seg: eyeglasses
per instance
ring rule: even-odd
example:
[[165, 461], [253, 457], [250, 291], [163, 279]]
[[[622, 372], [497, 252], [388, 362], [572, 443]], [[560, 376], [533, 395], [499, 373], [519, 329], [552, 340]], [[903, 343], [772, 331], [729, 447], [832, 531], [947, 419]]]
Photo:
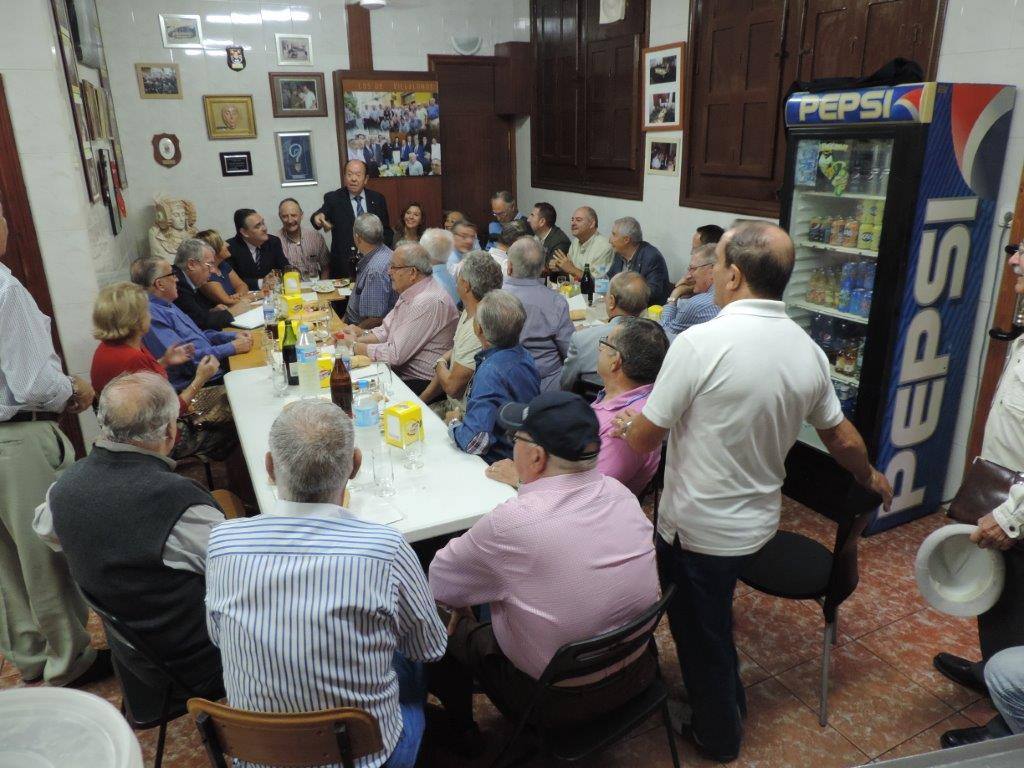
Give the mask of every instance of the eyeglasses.
[[608, 341], [609, 336], [605, 336], [599, 339], [599, 345], [602, 345], [612, 350], [621, 356], [621, 353], [619, 349]]
[[687, 273], [694, 272], [702, 268], [714, 265], [714, 262], [709, 262], [702, 264], [694, 266], [695, 265], [689, 265]]
[[177, 277], [172, 271], [160, 276], [153, 279], [153, 283], [154, 285], [160, 280], [170, 277], [177, 281]]
[[542, 447], [539, 443], [521, 435], [522, 434], [516, 433], [512, 433], [511, 440], [513, 444], [520, 441]]
[[407, 265], [401, 265], [389, 264], [388, 270], [390, 272], [399, 271], [397, 270], [415, 268]]

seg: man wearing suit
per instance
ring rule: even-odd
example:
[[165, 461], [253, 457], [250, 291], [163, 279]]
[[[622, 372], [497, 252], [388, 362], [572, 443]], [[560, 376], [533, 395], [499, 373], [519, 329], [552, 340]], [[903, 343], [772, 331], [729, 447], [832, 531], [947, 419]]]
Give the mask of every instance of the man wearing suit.
[[390, 246], [392, 239], [386, 200], [382, 194], [365, 188], [368, 173], [367, 164], [357, 160], [351, 160], [345, 165], [344, 188], [326, 193], [322, 207], [314, 213], [310, 220], [314, 228], [333, 232], [330, 256], [330, 276], [334, 278], [355, 277], [355, 264], [353, 236], [353, 225], [356, 217], [364, 213], [372, 213], [380, 219], [384, 229], [384, 240]]
[[[178, 279], [178, 297], [172, 302], [194, 321], [201, 330], [220, 330], [230, 325], [233, 319], [232, 313], [222, 305], [215, 305], [203, 294], [197, 290], [208, 281], [215, 262], [213, 249], [201, 239], [185, 239], [177, 249], [173, 270]], [[247, 308], [248, 302], [243, 300], [242, 306]]]
[[268, 234], [264, 218], [253, 209], [245, 208], [234, 211], [234, 222], [237, 234], [227, 241], [231, 258], [235, 271], [246, 283], [250, 290], [255, 290], [259, 287], [258, 282], [273, 270], [288, 271], [291, 266], [284, 254], [281, 242], [278, 237]]
[[571, 243], [570, 238], [556, 225], [556, 211], [550, 203], [544, 202], [536, 203], [527, 219], [535, 235], [540, 242], [544, 251], [546, 262], [550, 262], [554, 257], [554, 252], [560, 250], [567, 253]]

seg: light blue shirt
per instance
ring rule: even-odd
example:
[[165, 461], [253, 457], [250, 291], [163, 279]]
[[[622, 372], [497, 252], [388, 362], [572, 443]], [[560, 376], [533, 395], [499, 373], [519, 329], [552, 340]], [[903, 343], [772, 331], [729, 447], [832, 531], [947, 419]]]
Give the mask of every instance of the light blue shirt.
[[333, 504], [307, 504], [279, 500], [272, 512], [252, 518], [232, 519], [212, 530], [207, 557], [207, 620], [210, 639], [221, 649], [225, 688], [230, 706], [257, 712], [305, 712], [347, 706], [362, 708], [378, 718], [385, 749], [356, 763], [359, 768], [382, 766], [396, 746], [402, 731], [398, 680], [392, 663], [395, 651], [414, 661], [438, 661], [444, 654], [447, 637], [419, 560], [401, 534], [389, 527], [355, 518], [348, 510]]
[[542, 278], [522, 278], [506, 277], [502, 288], [518, 297], [526, 309], [526, 321], [520, 336], [520, 342], [533, 357], [541, 380], [541, 392], [558, 390], [564, 360], [568, 353], [571, 338], [576, 330], [570, 319], [568, 303], [563, 295], [546, 287]]
[[691, 326], [709, 321], [717, 316], [720, 309], [714, 302], [714, 289], [710, 287], [707, 291], [687, 299], [680, 298], [675, 302], [665, 304], [659, 321], [671, 340], [680, 333]]
[[433, 274], [438, 283], [444, 287], [451, 297], [457, 308], [461, 300], [458, 294], [455, 279], [450, 272], [447, 264], [437, 264], [433, 266]]
[[[187, 363], [168, 367], [169, 380], [176, 391], [180, 392], [192, 381], [199, 361], [208, 354], [223, 360], [236, 352], [233, 343], [237, 333], [228, 331], [200, 330], [193, 320], [172, 303], [149, 294], [149, 305], [151, 320], [150, 330], [143, 338], [143, 342], [150, 353], [157, 358], [162, 357], [168, 347], [176, 343], [184, 344], [191, 343], [195, 348], [193, 359]], [[222, 374], [218, 373], [210, 381], [217, 380]]]

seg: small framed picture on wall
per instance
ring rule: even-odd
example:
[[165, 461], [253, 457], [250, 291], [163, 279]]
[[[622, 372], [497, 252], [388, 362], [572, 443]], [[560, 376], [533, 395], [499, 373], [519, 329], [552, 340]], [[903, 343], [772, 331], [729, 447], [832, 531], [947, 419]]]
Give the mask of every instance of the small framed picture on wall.
[[199, 15], [193, 14], [159, 14], [159, 20], [163, 44], [164, 48], [203, 48], [201, 19]]
[[286, 73], [269, 73], [273, 112], [273, 117], [327, 117], [327, 100], [323, 73]]
[[685, 43], [677, 43], [644, 49], [643, 56], [644, 97], [643, 102], [643, 129], [647, 131], [680, 130], [682, 126], [682, 70], [684, 62]]
[[648, 175], [679, 176], [679, 162], [681, 158], [681, 151], [682, 135], [678, 133], [674, 134], [662, 133], [650, 133], [646, 136], [645, 171]]
[[279, 65], [294, 66], [308, 65], [312, 64], [312, 35], [277, 33], [275, 37]]
[[144, 99], [182, 99], [182, 91], [179, 65], [175, 63], [135, 63], [135, 68], [140, 97]]
[[203, 95], [204, 113], [208, 135], [211, 140], [256, 138], [257, 137], [252, 95]]
[[250, 152], [246, 151], [240, 151], [238, 152], [225, 152], [219, 153], [220, 161], [222, 172], [222, 176], [226, 177], [241, 176], [249, 176], [253, 175], [251, 156]]
[[316, 175], [311, 143], [311, 131], [297, 131], [293, 132], [275, 132], [276, 144], [281, 182], [282, 187], [314, 185], [318, 183]]

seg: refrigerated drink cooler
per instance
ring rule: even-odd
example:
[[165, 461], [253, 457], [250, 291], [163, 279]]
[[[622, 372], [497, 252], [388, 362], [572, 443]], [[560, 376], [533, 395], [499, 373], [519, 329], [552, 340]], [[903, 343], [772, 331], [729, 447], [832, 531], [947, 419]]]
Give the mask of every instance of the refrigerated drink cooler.
[[[934, 511], [942, 499], [991, 231], [1015, 96], [1011, 85], [919, 83], [845, 91], [794, 94], [786, 104], [788, 147], [781, 222], [796, 244], [796, 263], [784, 297], [789, 315], [807, 331], [828, 357], [832, 381], [844, 411], [864, 437], [873, 462], [888, 476], [896, 493], [891, 511], [878, 510], [867, 532], [872, 534]], [[831, 517], [861, 511], [874, 503], [830, 457], [815, 430], [806, 424], [787, 459], [785, 494]]]

